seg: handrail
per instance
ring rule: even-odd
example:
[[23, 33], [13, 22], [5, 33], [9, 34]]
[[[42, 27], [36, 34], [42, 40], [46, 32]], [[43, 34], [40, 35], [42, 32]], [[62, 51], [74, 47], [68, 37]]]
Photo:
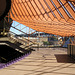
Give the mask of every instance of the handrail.
[[[21, 38], [23, 39], [20, 39], [16, 37], [12, 36], [11, 38], [20, 43], [24, 46], [26, 46], [24, 48], [30, 47], [31, 46], [35, 44], [39, 45], [37, 44], [39, 43], [36, 43], [30, 40], [23, 37]], [[9, 34], [12, 35], [11, 33], [16, 34], [17, 36], [17, 34], [11, 31], [9, 31]], [[28, 44], [27, 46], [25, 43], [28, 43]], [[30, 41], [32, 43], [30, 44], [29, 44]], [[10, 37], [10, 36], [9, 35], [9, 37]], [[27, 42], [27, 41], [28, 41], [29, 42]]]

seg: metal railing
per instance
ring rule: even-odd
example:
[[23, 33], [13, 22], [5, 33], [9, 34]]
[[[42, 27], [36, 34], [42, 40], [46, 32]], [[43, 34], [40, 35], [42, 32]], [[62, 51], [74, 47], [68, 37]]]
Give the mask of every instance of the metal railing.
[[[26, 39], [25, 37], [17, 37], [14, 35], [19, 35], [11, 31], [9, 31], [8, 36], [10, 40], [10, 41], [14, 41], [15, 44], [19, 45], [19, 44], [23, 45], [23, 48], [26, 49], [30, 48], [34, 45], [35, 45], [39, 46], [40, 45], [36, 42], [31, 41], [30, 39]], [[18, 30], [23, 33], [24, 33], [24, 32], [14, 27], [12, 27]]]

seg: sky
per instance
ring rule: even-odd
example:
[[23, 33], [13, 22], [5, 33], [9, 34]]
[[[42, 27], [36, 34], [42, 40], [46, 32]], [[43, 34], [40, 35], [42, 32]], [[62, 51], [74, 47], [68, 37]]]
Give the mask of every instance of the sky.
[[[32, 29], [31, 28], [27, 27], [26, 26], [15, 21], [13, 21], [12, 26], [18, 29], [24, 31], [22, 32], [29, 33], [36, 31]], [[23, 34], [23, 33], [11, 27], [10, 30], [11, 31], [17, 34]], [[29, 32], [29, 31], [30, 31], [31, 32]]]

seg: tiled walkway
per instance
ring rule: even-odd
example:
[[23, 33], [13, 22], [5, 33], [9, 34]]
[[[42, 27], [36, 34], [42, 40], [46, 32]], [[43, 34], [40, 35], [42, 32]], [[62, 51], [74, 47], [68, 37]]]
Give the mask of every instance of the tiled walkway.
[[0, 70], [0, 75], [75, 75], [75, 67], [74, 60], [70, 59], [71, 58], [67, 56], [67, 51], [66, 53], [67, 49], [59, 48], [40, 48], [40, 50], [38, 51], [36, 50], [32, 52], [29, 56], [18, 62], [12, 65], [10, 65], [10, 66]]

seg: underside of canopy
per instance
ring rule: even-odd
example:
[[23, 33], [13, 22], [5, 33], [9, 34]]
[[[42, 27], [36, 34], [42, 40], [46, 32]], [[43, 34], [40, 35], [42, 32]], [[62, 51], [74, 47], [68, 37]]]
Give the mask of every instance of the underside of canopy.
[[47, 33], [52, 34], [63, 36], [75, 36], [75, 0], [13, 0], [11, 1], [12, 3], [11, 9], [9, 13], [11, 18], [16, 21], [29, 27], [37, 31], [43, 32]]

